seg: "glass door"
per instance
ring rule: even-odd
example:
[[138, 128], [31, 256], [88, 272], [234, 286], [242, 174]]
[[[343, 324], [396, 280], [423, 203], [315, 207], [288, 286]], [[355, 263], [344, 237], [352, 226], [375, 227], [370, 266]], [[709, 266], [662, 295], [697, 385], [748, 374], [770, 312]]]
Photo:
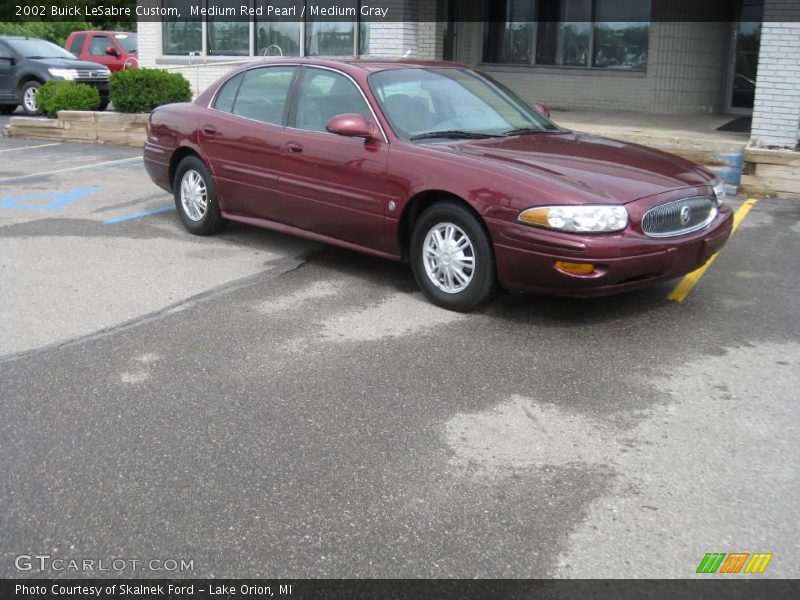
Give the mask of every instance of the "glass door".
[[726, 112], [732, 114], [752, 115], [754, 100], [759, 52], [764, 0], [740, 0], [739, 20], [734, 24], [733, 38], [726, 94]]

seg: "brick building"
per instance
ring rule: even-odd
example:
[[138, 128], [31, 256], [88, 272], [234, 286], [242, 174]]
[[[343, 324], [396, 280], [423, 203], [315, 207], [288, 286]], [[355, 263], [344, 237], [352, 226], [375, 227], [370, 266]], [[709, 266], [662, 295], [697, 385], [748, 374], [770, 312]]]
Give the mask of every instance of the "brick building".
[[[800, 123], [800, 0], [371, 0], [316, 0], [313, 4], [359, 7], [363, 5], [388, 7], [390, 18], [383, 21], [291, 22], [254, 18], [248, 21], [227, 21], [222, 17], [139, 22], [140, 64], [183, 71], [196, 89], [202, 89], [236, 65], [232, 63], [280, 51], [283, 55], [408, 56], [453, 60], [474, 65], [516, 90], [524, 97], [561, 109], [640, 112], [656, 114], [713, 114], [752, 115], [752, 142], [762, 146], [795, 147]], [[187, 6], [190, 0], [161, 0], [162, 6]], [[217, 5], [239, 6], [249, 0], [216, 0]], [[273, 0], [267, 4], [303, 5], [302, 0]]]

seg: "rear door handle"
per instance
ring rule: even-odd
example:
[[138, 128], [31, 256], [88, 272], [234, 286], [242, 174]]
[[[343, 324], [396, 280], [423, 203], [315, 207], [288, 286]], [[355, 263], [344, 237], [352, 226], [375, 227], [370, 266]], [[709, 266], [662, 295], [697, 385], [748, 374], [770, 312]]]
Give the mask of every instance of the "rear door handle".
[[210, 124], [207, 124], [202, 127], [202, 131], [208, 135], [214, 135], [218, 132], [217, 131], [216, 127]]
[[285, 146], [287, 151], [294, 154], [299, 154], [303, 152], [303, 146], [299, 143], [292, 141], [288, 141]]

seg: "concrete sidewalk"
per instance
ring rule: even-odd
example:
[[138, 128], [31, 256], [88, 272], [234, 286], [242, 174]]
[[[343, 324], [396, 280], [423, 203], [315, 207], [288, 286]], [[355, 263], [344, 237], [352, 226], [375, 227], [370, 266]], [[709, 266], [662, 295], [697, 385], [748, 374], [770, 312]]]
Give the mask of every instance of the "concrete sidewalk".
[[716, 164], [713, 158], [716, 154], [742, 151], [749, 139], [749, 133], [725, 132], [716, 129], [737, 117], [729, 115], [656, 115], [644, 113], [617, 112], [609, 113], [586, 111], [552, 110], [552, 119], [561, 126], [570, 129], [633, 142], [665, 150], [707, 165]]

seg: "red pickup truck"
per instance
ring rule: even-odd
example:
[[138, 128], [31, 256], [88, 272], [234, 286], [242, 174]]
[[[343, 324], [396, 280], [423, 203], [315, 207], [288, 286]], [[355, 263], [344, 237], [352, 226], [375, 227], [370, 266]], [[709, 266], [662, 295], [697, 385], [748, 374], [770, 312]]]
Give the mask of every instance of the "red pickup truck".
[[125, 32], [93, 31], [76, 31], [69, 35], [65, 44], [65, 48], [80, 59], [102, 64], [112, 71], [117, 71], [138, 66], [137, 52], [138, 48], [137, 33]]

